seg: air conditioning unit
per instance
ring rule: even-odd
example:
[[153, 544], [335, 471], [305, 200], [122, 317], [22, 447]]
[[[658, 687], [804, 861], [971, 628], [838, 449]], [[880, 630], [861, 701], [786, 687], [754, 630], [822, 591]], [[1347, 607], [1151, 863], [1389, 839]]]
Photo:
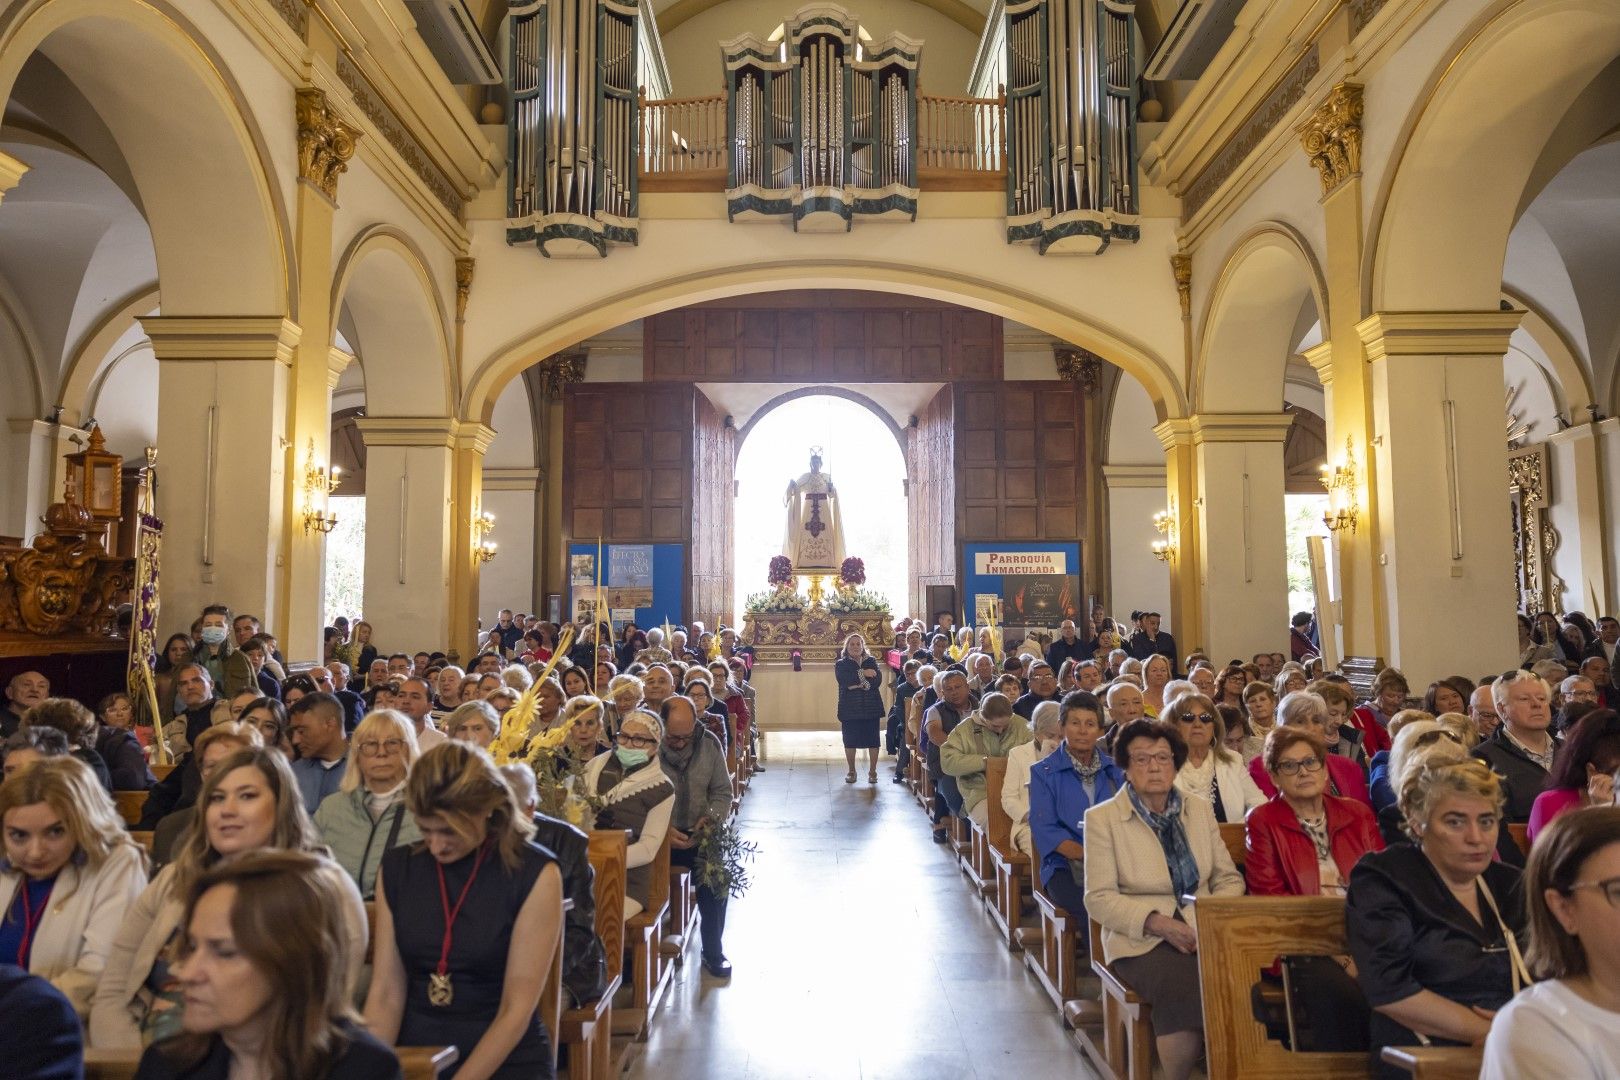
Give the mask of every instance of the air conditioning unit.
[[1186, 0], [1179, 9], [1144, 66], [1143, 78], [1149, 81], [1194, 80], [1202, 75], [1233, 29], [1236, 16], [1247, 0]]
[[482, 35], [472, 14], [463, 0], [406, 0], [406, 5], [416, 22], [418, 32], [452, 83], [459, 85], [490, 85], [502, 82], [503, 76], [500, 66]]

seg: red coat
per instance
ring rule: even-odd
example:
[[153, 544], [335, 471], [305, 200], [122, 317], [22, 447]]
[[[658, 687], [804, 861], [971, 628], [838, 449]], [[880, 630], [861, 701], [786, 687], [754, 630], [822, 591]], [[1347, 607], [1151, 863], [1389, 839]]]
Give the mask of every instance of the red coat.
[[1391, 749], [1392, 741], [1387, 730], [1375, 717], [1369, 708], [1362, 706], [1353, 710], [1347, 723], [1363, 733], [1362, 745], [1369, 759], [1378, 752]]
[[[1366, 778], [1359, 765], [1343, 755], [1328, 753], [1327, 758], [1327, 768], [1332, 788], [1326, 793], [1356, 800], [1370, 808], [1371, 801]], [[1276, 786], [1265, 769], [1263, 757], [1256, 757], [1249, 766], [1251, 776], [1263, 793], [1270, 799], [1278, 794]]]
[[[1244, 870], [1250, 895], [1317, 895], [1320, 891], [1320, 878], [1315, 845], [1302, 826], [1293, 808], [1279, 796], [1251, 811], [1246, 820], [1246, 856]], [[1350, 799], [1323, 796], [1331, 855], [1343, 882], [1348, 884], [1353, 866], [1368, 851], [1382, 851], [1385, 845], [1375, 817], [1369, 807]]]

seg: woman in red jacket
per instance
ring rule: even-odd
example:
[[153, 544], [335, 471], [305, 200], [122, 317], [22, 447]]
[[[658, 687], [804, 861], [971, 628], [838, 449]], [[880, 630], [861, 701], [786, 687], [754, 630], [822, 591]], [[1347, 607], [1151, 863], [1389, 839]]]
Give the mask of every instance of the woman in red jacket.
[[1268, 738], [1262, 760], [1279, 793], [1275, 798], [1253, 810], [1247, 817], [1245, 871], [1251, 895], [1343, 895], [1352, 868], [1365, 852], [1383, 850], [1384, 844], [1372, 810], [1356, 800], [1326, 794], [1328, 756], [1324, 739], [1306, 727], [1277, 727]]

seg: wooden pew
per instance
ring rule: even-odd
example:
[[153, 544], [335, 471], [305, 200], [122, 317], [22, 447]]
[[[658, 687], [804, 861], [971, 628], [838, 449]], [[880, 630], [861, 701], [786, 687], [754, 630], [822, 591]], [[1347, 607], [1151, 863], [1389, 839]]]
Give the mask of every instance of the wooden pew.
[[1253, 1017], [1251, 990], [1263, 970], [1269, 968], [1279, 956], [1340, 956], [1348, 954], [1345, 927], [1345, 902], [1338, 897], [1199, 897], [1194, 904], [1199, 940], [1198, 958], [1204, 1017], [1208, 1069], [1210, 1076], [1240, 1076], [1246, 1078], [1358, 1078], [1372, 1075], [1365, 1052], [1297, 1053], [1268, 1037], [1265, 1027]]
[[1244, 822], [1218, 823], [1221, 838], [1228, 851], [1237, 870], [1242, 874], [1246, 861], [1246, 828]]
[[[460, 1056], [455, 1047], [398, 1047], [395, 1051], [400, 1061], [405, 1080], [435, 1080], [454, 1065]], [[138, 1050], [85, 1049], [85, 1080], [133, 1080], [142, 1052]]]
[[[1113, 1076], [1122, 1080], [1152, 1080], [1154, 1049], [1151, 1006], [1137, 995], [1104, 960], [1101, 925], [1093, 918], [1088, 920], [1088, 928], [1092, 969], [1099, 976], [1102, 986], [1102, 1018], [1104, 1063]], [[1213, 1077], [1234, 1075], [1214, 1069], [1212, 1064], [1207, 1074]]]
[[1413, 1046], [1409, 1047], [1384, 1047], [1381, 1053], [1383, 1062], [1404, 1070], [1418, 1080], [1477, 1080], [1482, 1068], [1483, 1047], [1429, 1047]]
[[1527, 824], [1516, 823], [1506, 825], [1511, 837], [1522, 853], [1528, 856], [1531, 846], [1527, 833]]
[[1039, 948], [1026, 948], [1025, 955], [1026, 964], [1061, 1013], [1068, 1003], [1078, 998], [1078, 978], [1080, 967], [1078, 951], [1078, 919], [1060, 907], [1046, 894], [1041, 886], [1038, 861], [1031, 859], [1029, 867], [1031, 892], [1035, 901], [1040, 922]]
[[670, 861], [671, 839], [667, 830], [663, 842], [651, 865], [648, 903], [644, 910], [627, 920], [625, 926], [626, 946], [631, 956], [631, 1005], [613, 1012], [612, 1025], [615, 1034], [632, 1036], [642, 1042], [647, 1035], [649, 1022], [671, 980], [673, 965], [662, 956], [661, 943], [664, 922], [670, 903]]
[[986, 905], [1011, 950], [1018, 951], [1022, 948], [1015, 934], [1022, 922], [1023, 886], [1030, 861], [1029, 856], [1013, 847], [1011, 835], [1012, 821], [1002, 805], [1002, 795], [1006, 779], [1007, 761], [1003, 758], [988, 758], [986, 764], [988, 814], [986, 835], [994, 885], [993, 900]]
[[128, 825], [132, 826], [139, 823], [144, 813], [144, 807], [148, 797], [148, 791], [121, 791], [113, 793], [116, 806], [120, 814]]
[[996, 886], [994, 867], [992, 863], [989, 848], [988, 831], [967, 818], [961, 818], [961, 823], [967, 830], [967, 847], [961, 854], [961, 868], [980, 900], [993, 904]]
[[149, 765], [149, 768], [156, 780], [161, 781], [167, 778], [177, 766], [174, 764], [160, 764], [154, 763]]
[[696, 888], [688, 868], [672, 866], [670, 872], [670, 897], [669, 914], [662, 943], [662, 955], [678, 964], [682, 962], [687, 947], [696, 936], [698, 913], [696, 905]]
[[623, 903], [626, 885], [627, 833], [621, 830], [597, 830], [590, 833], [589, 858], [595, 874], [594, 889], [597, 933], [602, 942], [606, 958], [606, 986], [603, 994], [595, 1001], [563, 1012], [557, 1041], [569, 1048], [569, 1080], [607, 1080], [612, 1074], [612, 1001], [622, 982], [625, 930]]

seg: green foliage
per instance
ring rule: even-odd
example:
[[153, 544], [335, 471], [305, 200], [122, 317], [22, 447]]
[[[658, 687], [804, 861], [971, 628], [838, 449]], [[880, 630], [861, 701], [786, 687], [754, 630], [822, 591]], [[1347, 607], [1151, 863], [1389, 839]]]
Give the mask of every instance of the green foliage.
[[758, 843], [744, 841], [733, 822], [718, 824], [709, 823], [697, 832], [697, 851], [694, 859], [693, 878], [696, 884], [708, 888], [717, 895], [729, 895], [734, 898], [742, 898], [752, 883], [747, 867], [758, 854]]

